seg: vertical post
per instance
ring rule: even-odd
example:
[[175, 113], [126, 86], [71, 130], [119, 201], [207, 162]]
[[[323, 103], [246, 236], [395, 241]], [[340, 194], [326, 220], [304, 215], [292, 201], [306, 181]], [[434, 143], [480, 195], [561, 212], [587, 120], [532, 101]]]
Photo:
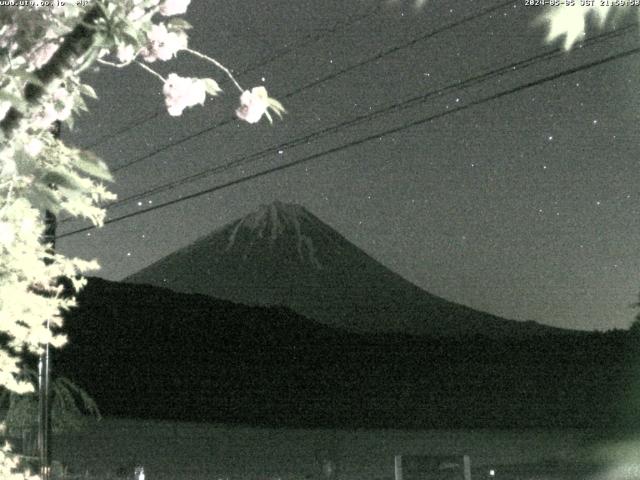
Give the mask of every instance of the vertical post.
[[395, 480], [403, 480], [402, 459], [402, 455], [396, 455], [395, 458], [394, 466], [395, 476]]
[[51, 424], [50, 413], [50, 401], [49, 403], [50, 388], [49, 384], [50, 378], [50, 356], [49, 345], [47, 344], [40, 356], [38, 369], [39, 375], [39, 405], [38, 442], [40, 470], [40, 475], [43, 480], [49, 480], [50, 476], [50, 428]]
[[[47, 342], [39, 358], [38, 370], [39, 396], [38, 394], [39, 411], [38, 434], [39, 464], [40, 462], [40, 475], [43, 480], [50, 480], [50, 458], [51, 454], [50, 433], [51, 429], [50, 406], [50, 374], [51, 358], [50, 346]], [[51, 249], [55, 248], [56, 223], [56, 218], [54, 214], [47, 210], [45, 213], [45, 231], [43, 237], [43, 242], [48, 245], [51, 245]], [[49, 330], [49, 319], [46, 320], [47, 328]]]
[[464, 479], [467, 480], [471, 480], [471, 461], [469, 456], [464, 454], [463, 459]]
[[[39, 359], [38, 370], [38, 382], [39, 386], [38, 399], [39, 412], [38, 433], [38, 442], [40, 473], [42, 480], [50, 480], [51, 476], [51, 414], [50, 396], [51, 358], [50, 346], [48, 342], [44, 347]], [[55, 250], [55, 245], [57, 221], [55, 214], [48, 210], [45, 213], [45, 230], [43, 234], [43, 243], [50, 246], [51, 251]], [[60, 122], [55, 122], [52, 126], [51, 132], [55, 138], [59, 138], [60, 134]], [[49, 330], [49, 318], [46, 323]], [[55, 188], [54, 184], [50, 187]]]

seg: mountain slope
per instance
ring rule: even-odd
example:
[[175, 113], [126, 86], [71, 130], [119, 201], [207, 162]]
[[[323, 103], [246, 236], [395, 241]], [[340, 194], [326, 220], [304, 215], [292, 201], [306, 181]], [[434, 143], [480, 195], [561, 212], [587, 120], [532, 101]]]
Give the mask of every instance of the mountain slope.
[[390, 331], [437, 336], [480, 334], [487, 336], [524, 336], [560, 330], [534, 323], [510, 321], [447, 301], [424, 291], [382, 265], [301, 206], [275, 202], [204, 237], [127, 278], [126, 282], [163, 286], [179, 292], [203, 294], [248, 304], [285, 305], [299, 313], [327, 324], [358, 331]]

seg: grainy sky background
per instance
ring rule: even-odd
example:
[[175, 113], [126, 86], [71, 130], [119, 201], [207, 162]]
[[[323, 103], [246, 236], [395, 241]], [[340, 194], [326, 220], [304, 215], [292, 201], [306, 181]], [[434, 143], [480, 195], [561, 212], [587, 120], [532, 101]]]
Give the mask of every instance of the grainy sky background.
[[[289, 111], [284, 120], [252, 126], [231, 118], [240, 95], [218, 70], [181, 52], [177, 60], [153, 66], [164, 75], [172, 72], [217, 78], [226, 93], [174, 119], [164, 112], [160, 81], [138, 68], [106, 69], [88, 76], [101, 98], [64, 138], [80, 146], [90, 146], [114, 168], [136, 162], [116, 171], [114, 189], [122, 199], [177, 179], [241, 159], [250, 161], [167, 191], [147, 195], [109, 210], [111, 219], [365, 138], [369, 140], [264, 176], [92, 230], [61, 238], [57, 244], [64, 253], [101, 260], [103, 277], [118, 280], [265, 203], [277, 200], [302, 204], [379, 261], [433, 294], [508, 318], [539, 321], [553, 325], [583, 329], [627, 328], [637, 311], [631, 306], [640, 290], [640, 165], [638, 161], [640, 102], [640, 54], [631, 54], [585, 70], [579, 67], [640, 46], [636, 9], [608, 23], [606, 30], [589, 29], [590, 42], [567, 53], [557, 51], [561, 43], [545, 45], [546, 28], [536, 22], [546, 9], [516, 1], [472, 0], [427, 1], [419, 11], [410, 2], [367, 0], [237, 0], [221, 2], [194, 0], [186, 17], [193, 26], [189, 46], [212, 56], [234, 70], [245, 89], [264, 83]], [[304, 138], [309, 134], [440, 89], [408, 108], [396, 109], [317, 138]], [[467, 88], [457, 88], [462, 82], [505, 67], [501, 73], [477, 80]], [[69, 222], [59, 225], [61, 235], [85, 226], [81, 222]], [[516, 92], [476, 105], [472, 103], [511, 89]], [[577, 72], [536, 84], [538, 80], [575, 68]], [[437, 117], [406, 129], [404, 125], [433, 116]], [[279, 146], [302, 138], [298, 146]], [[607, 30], [612, 36], [595, 38]]]

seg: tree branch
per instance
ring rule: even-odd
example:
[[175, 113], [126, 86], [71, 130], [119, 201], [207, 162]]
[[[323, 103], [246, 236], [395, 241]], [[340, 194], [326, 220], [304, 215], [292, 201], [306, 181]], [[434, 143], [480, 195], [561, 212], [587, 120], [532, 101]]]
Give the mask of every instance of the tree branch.
[[[103, 17], [103, 12], [99, 5], [96, 5], [85, 14], [80, 22], [72, 31], [65, 35], [61, 45], [48, 62], [34, 73], [39, 83], [30, 82], [25, 86], [23, 97], [29, 105], [36, 105], [46, 92], [48, 86], [56, 80], [63, 78], [66, 71], [72, 70], [75, 62], [91, 49], [95, 39], [97, 21]], [[12, 133], [19, 127], [24, 117], [24, 113], [19, 111], [15, 107], [11, 107], [0, 124], [0, 128], [6, 139], [11, 137]]]

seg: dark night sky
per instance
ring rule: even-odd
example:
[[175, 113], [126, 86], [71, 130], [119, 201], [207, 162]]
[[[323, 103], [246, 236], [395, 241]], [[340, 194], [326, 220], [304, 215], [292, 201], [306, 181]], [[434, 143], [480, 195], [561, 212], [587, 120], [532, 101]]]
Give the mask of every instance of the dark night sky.
[[[232, 220], [274, 200], [300, 203], [384, 264], [430, 292], [456, 302], [506, 317], [582, 329], [626, 328], [635, 316], [634, 302], [640, 289], [640, 249], [638, 136], [640, 59], [637, 53], [386, 135], [376, 134], [436, 114], [457, 109], [477, 100], [639, 46], [637, 27], [514, 70], [461, 90], [452, 89], [409, 107], [289, 148], [279, 149], [278, 145], [355, 117], [550, 51], [562, 44], [545, 45], [546, 29], [535, 21], [546, 11], [517, 0], [499, 10], [385, 54], [381, 54], [502, 2], [494, 0], [427, 1], [419, 12], [408, 2], [383, 3], [376, 0], [289, 0], [212, 2], [193, 0], [187, 19], [193, 24], [190, 47], [212, 55], [237, 72], [245, 89], [263, 83], [289, 110], [283, 121], [250, 125], [235, 120], [215, 129], [210, 127], [229, 118], [238, 101], [237, 90], [210, 66], [181, 53], [177, 61], [153, 66], [161, 72], [217, 77], [226, 93], [175, 119], [165, 113], [115, 136], [119, 129], [162, 109], [161, 82], [138, 68], [105, 69], [90, 78], [100, 98], [66, 138], [82, 147], [103, 140], [94, 148], [113, 168], [209, 127], [208, 131], [116, 172], [114, 190], [122, 197], [268, 149], [271, 153], [248, 164], [109, 210], [110, 219], [372, 135], [375, 139], [251, 181], [59, 240], [61, 252], [100, 259], [103, 277], [118, 280]], [[308, 88], [304, 86], [374, 57], [378, 58]], [[638, 21], [634, 11], [618, 20], [617, 26]], [[60, 224], [61, 234], [83, 226], [80, 222]], [[590, 29], [589, 38], [602, 32]]]

